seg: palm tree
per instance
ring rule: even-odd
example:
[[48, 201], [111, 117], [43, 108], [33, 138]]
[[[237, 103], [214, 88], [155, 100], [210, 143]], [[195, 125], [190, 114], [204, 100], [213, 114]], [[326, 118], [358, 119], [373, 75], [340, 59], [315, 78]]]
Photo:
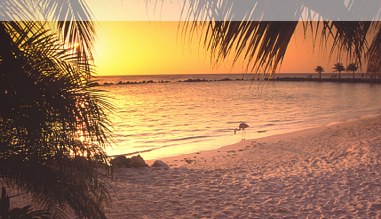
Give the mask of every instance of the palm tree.
[[[279, 8], [278, 2], [252, 0], [254, 1], [230, 1], [226, 0], [209, 2], [211, 1], [190, 0], [183, 15], [186, 18], [200, 21], [184, 23], [182, 33], [188, 33], [203, 30], [206, 36], [202, 37], [204, 45], [211, 53], [215, 61], [219, 62], [232, 55], [236, 63], [241, 56], [247, 61], [247, 69], [256, 72], [267, 72], [274, 73], [282, 62], [292, 36], [295, 32], [297, 25], [303, 25], [305, 32], [310, 30], [315, 39], [320, 39], [320, 46], [332, 45], [331, 54], [336, 51], [340, 54], [345, 53], [358, 63], [365, 62], [364, 58], [373, 59], [377, 62], [381, 56], [381, 22], [353, 21], [349, 22], [343, 21], [337, 21], [324, 16], [327, 14], [325, 8], [320, 7], [319, 2], [313, 1], [295, 1], [291, 4], [283, 4], [282, 13], [293, 16], [295, 21], [262, 21], [274, 14], [274, 8]], [[332, 2], [340, 8], [341, 12], [349, 16], [355, 8], [350, 6], [360, 3], [353, 0], [347, 2], [343, 0]], [[305, 22], [297, 22], [307, 11], [317, 12], [325, 20], [316, 22], [309, 21]], [[368, 51], [367, 46], [367, 38], [373, 40]], [[373, 14], [376, 18], [378, 12]]]
[[339, 74], [339, 80], [341, 77], [341, 72], [345, 70], [345, 68], [342, 63], [335, 63], [333, 68], [334, 72], [338, 72]]
[[347, 71], [351, 71], [353, 75], [353, 79], [355, 79], [355, 72], [356, 72], [358, 68], [356, 64], [354, 63], [352, 63], [348, 65], [346, 69]]
[[321, 76], [323, 71], [324, 73], [324, 68], [322, 66], [318, 66], [314, 69], [316, 73], [317, 72], [319, 75], [319, 80], [321, 80]]
[[21, 208], [15, 208], [11, 209], [10, 206], [10, 199], [6, 192], [5, 188], [3, 186], [2, 189], [0, 200], [0, 217], [3, 219], [17, 218], [34, 219], [46, 219], [50, 218], [50, 216], [49, 212], [41, 210], [33, 211], [31, 206], [29, 205], [26, 206]]
[[[103, 148], [108, 144], [109, 122], [105, 113], [110, 107], [100, 92], [92, 89], [89, 85], [92, 81], [93, 67], [90, 62], [92, 58], [91, 48], [94, 37], [94, 26], [92, 22], [78, 21], [78, 19], [90, 20], [89, 14], [83, 1], [42, 0], [42, 1], [25, 1], [21, 4], [17, 1], [1, 1], [0, 6], [0, 17], [21, 16], [27, 21], [11, 22], [0, 22], [0, 171], [0, 175], [7, 183], [31, 194], [43, 207], [51, 212], [53, 217], [65, 218], [65, 212], [71, 208], [79, 217], [96, 218], [105, 218], [102, 208], [102, 203], [109, 198], [105, 185], [99, 181], [96, 167], [100, 164], [106, 164], [106, 154]], [[38, 14], [30, 12], [29, 8], [41, 9], [41, 14], [58, 19], [62, 15], [69, 20], [50, 23], [37, 21]], [[72, 48], [75, 43], [81, 44], [79, 49]], [[20, 6], [26, 7], [19, 12]]]

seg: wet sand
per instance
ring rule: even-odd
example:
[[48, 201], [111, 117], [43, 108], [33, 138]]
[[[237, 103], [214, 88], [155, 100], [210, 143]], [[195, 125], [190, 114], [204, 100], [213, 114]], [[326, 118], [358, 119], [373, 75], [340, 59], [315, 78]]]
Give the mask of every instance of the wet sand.
[[248, 140], [216, 150], [197, 153], [162, 159], [172, 167], [168, 169], [152, 168], [134, 169], [117, 168], [117, 181], [111, 182], [112, 203], [105, 210], [109, 218], [352, 218], [381, 218], [381, 157], [381, 116], [363, 119], [357, 121], [306, 130], [254, 140]]

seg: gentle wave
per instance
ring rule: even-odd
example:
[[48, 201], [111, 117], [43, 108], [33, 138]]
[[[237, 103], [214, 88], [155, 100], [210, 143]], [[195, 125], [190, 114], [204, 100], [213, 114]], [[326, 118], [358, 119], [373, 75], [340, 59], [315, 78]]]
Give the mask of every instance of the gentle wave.
[[208, 138], [212, 136], [189, 136], [191, 137], [186, 137], [174, 139], [170, 140], [170, 142], [180, 141], [189, 140], [195, 139]]
[[[234, 135], [233, 131], [242, 121], [250, 125], [246, 130], [246, 139], [254, 138], [301, 129], [329, 124], [339, 121], [344, 121], [370, 114], [379, 112], [381, 108], [381, 85], [370, 86], [366, 84], [346, 84], [303, 82], [291, 82], [273, 83], [258, 90], [256, 82], [238, 81], [232, 81], [228, 83], [219, 82], [206, 84], [198, 83], [182, 83], [148, 84], [133, 86], [117, 86], [103, 87], [108, 91], [108, 95], [114, 98], [113, 102], [116, 108], [116, 115], [110, 117], [114, 126], [113, 130], [115, 146], [107, 150], [109, 154], [144, 153], [145, 158], [154, 158], [215, 148], [241, 141], [242, 135]], [[135, 80], [149, 80], [148, 75], [144, 78], [135, 77]], [[118, 78], [122, 81], [133, 80], [129, 78]], [[176, 81], [180, 77], [172, 76]], [[161, 76], [164, 81], [167, 76]], [[180, 76], [186, 78], [190, 76]]]

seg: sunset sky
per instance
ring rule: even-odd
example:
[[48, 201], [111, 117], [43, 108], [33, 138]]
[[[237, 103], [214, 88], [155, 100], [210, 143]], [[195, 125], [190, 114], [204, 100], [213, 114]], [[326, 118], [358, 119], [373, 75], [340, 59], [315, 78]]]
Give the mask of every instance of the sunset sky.
[[[231, 58], [216, 66], [213, 65], [210, 59], [210, 54], [200, 43], [201, 34], [195, 35], [193, 40], [184, 37], [178, 30], [179, 22], [157, 21], [125, 21], [123, 22], [97, 22], [97, 40], [95, 46], [95, 63], [97, 67], [99, 75], [129, 75], [152, 74], [182, 74], [205, 73], [241, 73], [245, 70], [245, 66], [242, 61], [232, 67], [232, 63]], [[333, 60], [329, 62], [327, 57], [323, 56], [324, 53], [319, 52], [319, 48], [313, 49], [313, 45], [311, 37], [304, 39], [303, 28], [299, 27], [295, 36], [291, 41], [285, 59], [279, 72], [294, 72], [298, 73], [307, 72], [313, 72], [315, 65], [322, 65], [327, 71], [331, 71]]]
[[[112, 4], [101, 3], [91, 0], [89, 5], [95, 16], [101, 15], [101, 19], [97, 19], [97, 40], [95, 44], [95, 63], [99, 75], [130, 75], [153, 74], [189, 74], [212, 73], [241, 73], [245, 71], [245, 66], [242, 60], [232, 67], [232, 60], [228, 59], [216, 66], [210, 61], [210, 54], [200, 43], [201, 34], [195, 34], [192, 41], [183, 37], [188, 35], [179, 33], [179, 21], [173, 21], [180, 17], [181, 6], [177, 4], [165, 5], [161, 8], [159, 13], [151, 8], [143, 0], [119, 1], [111, 0]], [[284, 61], [279, 72], [294, 73], [313, 72], [315, 65], [321, 65], [325, 68], [326, 72], [330, 72], [333, 64], [336, 60], [329, 61], [327, 56], [323, 56], [324, 52], [320, 52], [318, 47], [313, 52], [312, 39], [308, 34], [305, 40], [302, 24], [300, 26], [290, 44]], [[125, 21], [114, 21], [121, 17]]]

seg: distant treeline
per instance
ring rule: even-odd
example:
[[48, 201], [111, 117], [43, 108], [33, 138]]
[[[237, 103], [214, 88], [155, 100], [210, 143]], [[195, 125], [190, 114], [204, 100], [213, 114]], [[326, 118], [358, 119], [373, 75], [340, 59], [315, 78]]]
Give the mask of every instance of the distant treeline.
[[265, 81], [285, 81], [296, 82], [301, 81], [324, 82], [329, 82], [352, 83], [381, 83], [381, 78], [339, 78], [335, 77], [327, 78], [313, 78], [311, 75], [306, 77], [268, 77], [252, 79], [236, 79], [226, 78], [210, 80], [197, 78], [198, 79], [190, 79], [174, 81], [162, 80], [158, 81], [148, 80], [138, 81], [140, 82], [132, 81], [125, 81], [127, 82], [120, 81], [117, 83], [106, 82], [102, 84], [98, 82], [93, 82], [89, 85], [93, 87], [96, 86], [101, 86], [124, 85], [148, 84], [163, 83], [171, 83], [175, 82], [184, 83], [210, 82], [233, 81], [254, 81], [258, 80]]
[[269, 78], [266, 80], [273, 81], [289, 81], [293, 82], [300, 81], [304, 81], [323, 82], [330, 82], [349, 83], [381, 83], [381, 79], [361, 78], [354, 78], [356, 79], [350, 78], [344, 78], [338, 79], [340, 78], [324, 78], [318, 79], [320, 78], [313, 78], [291, 77], [280, 77], [278, 78]]

